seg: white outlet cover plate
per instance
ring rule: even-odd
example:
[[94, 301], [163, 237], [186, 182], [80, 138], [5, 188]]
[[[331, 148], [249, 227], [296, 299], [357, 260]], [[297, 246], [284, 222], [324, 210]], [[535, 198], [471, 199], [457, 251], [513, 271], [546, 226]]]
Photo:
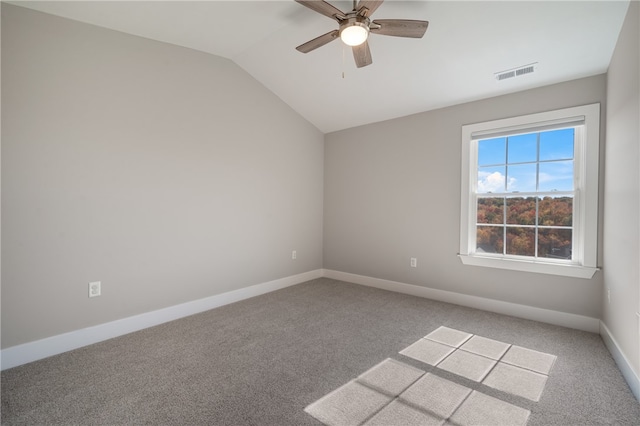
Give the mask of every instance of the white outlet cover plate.
[[90, 282], [88, 287], [89, 289], [89, 297], [96, 297], [101, 295], [101, 282], [99, 281], [97, 282]]

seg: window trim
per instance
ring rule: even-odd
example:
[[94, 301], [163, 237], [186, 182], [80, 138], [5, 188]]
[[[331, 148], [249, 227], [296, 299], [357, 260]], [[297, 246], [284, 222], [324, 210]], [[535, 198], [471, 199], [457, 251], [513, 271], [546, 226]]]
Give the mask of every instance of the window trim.
[[[461, 186], [460, 247], [459, 257], [464, 265], [471, 265], [590, 279], [598, 269], [597, 262], [599, 166], [600, 103], [592, 104], [467, 125], [462, 125]], [[574, 258], [572, 263], [559, 263], [542, 259], [487, 256], [476, 253], [472, 243], [476, 238], [470, 233], [476, 229], [476, 207], [473, 203], [477, 181], [477, 144], [473, 140], [484, 139], [496, 134], [535, 131], [542, 131], [565, 124], [574, 123], [584, 121], [584, 131], [582, 143], [575, 147], [574, 161], [576, 185], [575, 189], [576, 197], [574, 203], [579, 203], [577, 215], [574, 219], [574, 232], [577, 232], [577, 246], [573, 248]]]

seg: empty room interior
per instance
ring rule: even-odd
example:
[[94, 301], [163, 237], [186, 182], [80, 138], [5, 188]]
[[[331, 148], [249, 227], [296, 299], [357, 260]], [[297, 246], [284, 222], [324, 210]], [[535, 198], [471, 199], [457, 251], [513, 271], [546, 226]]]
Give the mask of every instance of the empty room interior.
[[1, 424], [419, 425], [640, 425], [640, 3], [636, 1], [360, 1], [133, 1], [115, 2], [1, 1]]

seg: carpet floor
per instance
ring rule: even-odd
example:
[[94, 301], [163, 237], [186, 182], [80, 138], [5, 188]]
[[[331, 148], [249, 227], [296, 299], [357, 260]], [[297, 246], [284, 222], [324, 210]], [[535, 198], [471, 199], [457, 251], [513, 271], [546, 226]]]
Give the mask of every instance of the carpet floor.
[[[352, 381], [354, 385], [340, 392], [365, 392], [371, 388], [357, 383], [386, 375], [379, 365], [389, 358], [399, 360], [410, 377], [414, 371], [423, 371], [429, 389], [434, 383], [466, 389], [467, 411], [459, 413], [459, 419], [473, 419], [480, 408], [502, 401], [529, 412], [526, 425], [640, 425], [640, 408], [599, 335], [322, 278], [38, 361], [1, 372], [1, 422], [7, 425], [127, 425], [131, 424], [180, 425], [318, 425], [322, 424], [304, 409]], [[498, 376], [493, 387], [457, 374], [453, 365], [447, 370], [399, 353], [443, 326], [483, 338], [467, 342], [470, 348], [498, 354], [508, 361], [497, 341], [556, 357], [538, 401], [533, 397], [522, 397], [503, 387]], [[415, 415], [405, 403], [393, 402], [378, 424]], [[528, 353], [513, 353], [515, 363]]]

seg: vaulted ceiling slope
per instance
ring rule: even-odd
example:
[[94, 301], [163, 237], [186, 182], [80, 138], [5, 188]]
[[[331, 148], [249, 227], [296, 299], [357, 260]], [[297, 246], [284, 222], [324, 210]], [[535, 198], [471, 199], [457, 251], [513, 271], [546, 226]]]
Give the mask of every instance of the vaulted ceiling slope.
[[[78, 1], [68, 2], [46, 1], [20, 1], [11, 3], [72, 19], [229, 58], [249, 73], [318, 128], [325, 133], [470, 101], [528, 89], [606, 72], [628, 7], [629, 1], [469, 1], [401, 1], [387, 0], [375, 11], [374, 18], [427, 20], [430, 24], [423, 39], [411, 39], [371, 35], [369, 42], [373, 56], [373, 65], [356, 69], [350, 49], [337, 41], [303, 55], [294, 47], [338, 27], [336, 22], [292, 1]], [[535, 72], [497, 81], [495, 74], [535, 63]], [[352, 1], [330, 1], [333, 5], [344, 11], [353, 9]]]

